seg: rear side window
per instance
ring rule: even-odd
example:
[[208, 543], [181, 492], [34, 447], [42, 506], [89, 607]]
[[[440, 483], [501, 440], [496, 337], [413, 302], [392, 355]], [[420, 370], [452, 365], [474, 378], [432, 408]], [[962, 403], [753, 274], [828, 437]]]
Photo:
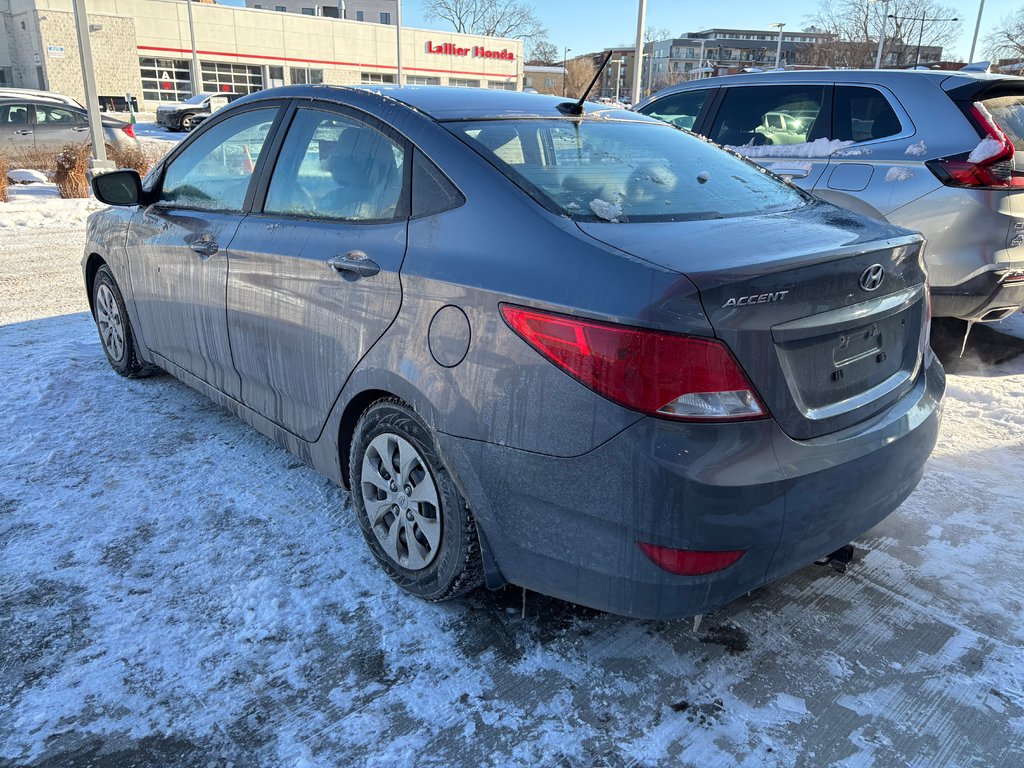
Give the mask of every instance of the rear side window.
[[27, 125], [29, 122], [29, 106], [25, 104], [12, 104], [0, 106], [0, 124], [13, 125]]
[[265, 212], [350, 221], [388, 221], [403, 215], [400, 205], [404, 183], [405, 153], [403, 149], [371, 126], [344, 115], [300, 108], [286, 138], [273, 174], [264, 208]]
[[435, 214], [460, 206], [465, 200], [461, 194], [435, 165], [418, 150], [413, 153], [412, 212], [413, 217]]
[[448, 127], [528, 194], [550, 210], [574, 220], [615, 223], [688, 220], [752, 214], [800, 207], [805, 199], [799, 192], [708, 142], [658, 122], [599, 120], [550, 119], [546, 120], [506, 120], [448, 123]]
[[860, 142], [885, 138], [899, 134], [903, 128], [899, 118], [886, 97], [880, 92], [872, 88], [852, 86], [836, 86], [834, 98], [834, 116], [833, 139], [844, 141]]
[[667, 96], [652, 103], [640, 110], [643, 113], [662, 120], [682, 129], [691, 130], [710, 92], [708, 89], [684, 91]]
[[727, 88], [709, 135], [712, 140], [722, 145], [737, 147], [748, 146], [801, 144], [827, 137], [827, 120], [818, 121], [819, 115], [824, 116], [822, 109], [825, 96], [825, 86], [795, 85], [791, 86], [753, 86]]
[[1018, 151], [1024, 151], [1024, 95], [1013, 95], [984, 100], [980, 102], [991, 114], [995, 122]]

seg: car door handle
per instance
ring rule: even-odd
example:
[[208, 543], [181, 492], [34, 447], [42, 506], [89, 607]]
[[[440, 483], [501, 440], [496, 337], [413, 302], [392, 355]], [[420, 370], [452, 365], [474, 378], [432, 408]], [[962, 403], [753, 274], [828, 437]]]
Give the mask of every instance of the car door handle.
[[380, 267], [376, 262], [369, 258], [365, 252], [358, 250], [354, 250], [340, 256], [335, 256], [328, 260], [327, 264], [339, 273], [348, 273], [360, 277], [368, 277], [379, 273]]
[[15, 131], [16, 136], [17, 135], [31, 135], [33, 131], [29, 129], [24, 129]]
[[189, 246], [193, 251], [202, 256], [208, 257], [213, 255], [218, 252], [219, 246], [215, 239], [207, 235], [189, 242]]

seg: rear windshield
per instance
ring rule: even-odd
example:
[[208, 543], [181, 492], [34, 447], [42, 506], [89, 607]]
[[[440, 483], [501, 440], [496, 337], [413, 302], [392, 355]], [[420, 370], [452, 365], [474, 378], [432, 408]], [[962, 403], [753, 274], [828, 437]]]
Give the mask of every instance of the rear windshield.
[[1024, 95], [1014, 95], [984, 100], [982, 103], [991, 114], [997, 125], [1012, 143], [1016, 150], [1024, 151]]
[[502, 120], [449, 123], [448, 127], [546, 208], [580, 221], [634, 222], [671, 221], [744, 215], [795, 208], [806, 203], [802, 194], [755, 167], [707, 142], [662, 123], [603, 120], [553, 119], [545, 120]]

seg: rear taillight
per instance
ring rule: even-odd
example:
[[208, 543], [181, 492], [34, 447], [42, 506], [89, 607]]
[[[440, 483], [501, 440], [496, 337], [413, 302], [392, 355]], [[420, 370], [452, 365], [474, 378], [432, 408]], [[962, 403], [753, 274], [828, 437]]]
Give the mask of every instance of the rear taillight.
[[134, 126], [130, 123], [123, 126], [122, 129], [123, 133], [131, 138], [136, 138]]
[[503, 305], [500, 310], [510, 327], [536, 350], [564, 371], [597, 393], [623, 406], [655, 416], [691, 421], [747, 420], [767, 417], [767, 413], [749, 381], [727, 347], [718, 340], [671, 334], [580, 319], [564, 315]]
[[736, 562], [745, 554], [745, 550], [725, 551], [709, 551], [687, 550], [664, 547], [642, 542], [636, 542], [647, 557], [659, 567], [673, 574], [691, 576], [705, 575], [723, 570]]
[[1007, 188], [1024, 187], [1024, 175], [1014, 173], [1014, 146], [997, 125], [988, 112], [981, 104], [976, 103], [966, 108], [967, 115], [977, 128], [983, 131], [984, 137], [977, 147], [969, 153], [952, 158], [929, 161], [926, 165], [945, 186], [979, 188]]

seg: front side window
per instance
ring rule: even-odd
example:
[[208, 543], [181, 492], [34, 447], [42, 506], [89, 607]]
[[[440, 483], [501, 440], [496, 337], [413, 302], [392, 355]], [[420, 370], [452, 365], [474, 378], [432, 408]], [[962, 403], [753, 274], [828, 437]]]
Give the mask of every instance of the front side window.
[[727, 89], [709, 135], [712, 140], [722, 145], [738, 147], [749, 146], [802, 144], [826, 137], [820, 126], [815, 130], [818, 117], [821, 112], [825, 91], [824, 86], [785, 85], [781, 86], [747, 86]]
[[679, 92], [658, 100], [644, 107], [641, 112], [669, 123], [679, 128], [691, 130], [705, 102], [710, 91], [706, 89]]
[[0, 124], [20, 126], [27, 126], [30, 121], [29, 114], [30, 107], [26, 104], [11, 104], [0, 106]]
[[402, 148], [383, 134], [363, 123], [342, 115], [311, 110], [299, 110], [286, 138], [273, 174], [263, 212], [348, 221], [388, 221], [401, 215], [400, 204], [404, 183], [405, 154]]
[[534, 199], [552, 211], [576, 220], [617, 222], [674, 221], [752, 214], [800, 207], [805, 199], [799, 192], [703, 140], [656, 122], [563, 119], [542, 121], [512, 120], [448, 123], [448, 127]]
[[199, 209], [236, 212], [242, 210], [251, 177], [277, 113], [277, 108], [265, 108], [251, 111], [229, 118], [201, 134], [168, 164], [163, 180], [160, 198], [161, 203]]
[[833, 139], [858, 142], [884, 138], [897, 135], [902, 132], [902, 125], [897, 115], [884, 95], [873, 88], [854, 86], [837, 86], [835, 90]]

